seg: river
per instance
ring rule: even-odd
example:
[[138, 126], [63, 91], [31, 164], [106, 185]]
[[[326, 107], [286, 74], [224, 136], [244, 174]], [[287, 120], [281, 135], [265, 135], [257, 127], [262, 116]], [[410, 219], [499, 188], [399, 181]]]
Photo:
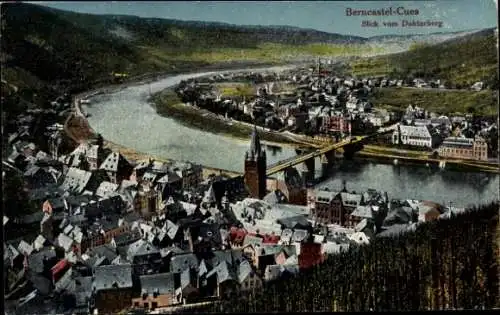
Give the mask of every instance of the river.
[[[151, 84], [133, 85], [106, 95], [99, 95], [92, 98], [92, 104], [83, 108], [89, 115], [88, 120], [93, 129], [102, 134], [104, 138], [121, 145], [149, 154], [176, 160], [190, 161], [213, 167], [236, 171], [243, 171], [243, 158], [250, 141], [244, 141], [187, 127], [169, 118], [159, 116], [147, 101], [149, 92], [155, 93], [189, 78], [214, 74], [219, 72], [204, 72], [206, 73], [178, 75], [162, 79]], [[499, 182], [500, 175], [476, 173], [468, 173], [445, 171], [432, 171], [424, 167], [406, 166], [397, 166], [359, 161], [344, 161], [337, 167], [331, 177], [317, 186], [326, 186], [333, 190], [340, 189], [342, 181], [346, 179], [348, 190], [362, 191], [371, 188], [387, 191], [390, 198], [405, 198], [424, 199], [447, 203], [451, 200], [455, 206], [466, 206], [470, 204], [482, 203], [498, 199]], [[268, 165], [295, 155], [294, 149], [284, 147], [280, 148], [267, 146]], [[266, 70], [279, 70], [285, 67], [273, 67]], [[320, 166], [318, 159], [316, 166]]]

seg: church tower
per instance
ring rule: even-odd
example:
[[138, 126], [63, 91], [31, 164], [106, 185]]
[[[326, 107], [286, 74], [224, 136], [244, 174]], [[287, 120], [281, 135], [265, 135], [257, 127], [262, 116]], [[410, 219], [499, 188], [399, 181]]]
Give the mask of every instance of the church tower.
[[246, 188], [249, 193], [251, 198], [261, 199], [265, 196], [266, 192], [266, 154], [265, 150], [262, 150], [256, 127], [255, 126], [251, 136], [251, 141], [250, 150], [245, 153], [244, 181]]

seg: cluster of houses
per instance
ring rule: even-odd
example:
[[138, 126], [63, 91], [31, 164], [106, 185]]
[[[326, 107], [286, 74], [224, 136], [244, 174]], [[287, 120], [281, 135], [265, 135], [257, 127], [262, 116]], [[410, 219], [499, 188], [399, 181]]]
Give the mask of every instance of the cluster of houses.
[[435, 149], [438, 155], [442, 157], [461, 159], [469, 159], [487, 161], [491, 155], [488, 143], [491, 140], [489, 136], [492, 130], [497, 130], [496, 124], [485, 121], [481, 121], [479, 125], [473, 125], [473, 119], [472, 115], [457, 116], [448, 117], [443, 115], [439, 116], [434, 113], [430, 113], [419, 107], [409, 105], [398, 128], [392, 135], [392, 143], [424, 148], [431, 150]]
[[[6, 306], [18, 313], [48, 313], [50, 308], [79, 314], [100, 313], [116, 313], [125, 309], [157, 310], [215, 300], [260, 289], [266, 282], [289, 277], [324, 261], [327, 256], [370, 241], [374, 237], [391, 236], [414, 228], [419, 223], [446, 217], [463, 210], [424, 201], [389, 199], [388, 194], [370, 189], [364, 192], [347, 191], [346, 184], [339, 192], [306, 189], [295, 168], [286, 170], [284, 181], [265, 176], [266, 156], [256, 131], [252, 135], [251, 146], [245, 157], [245, 175], [233, 177], [214, 174], [204, 178], [202, 166], [190, 162], [130, 161], [119, 153], [104, 148], [102, 139], [80, 144], [67, 153], [61, 148], [67, 144], [63, 126], [56, 122], [45, 129], [47, 144], [45, 151], [31, 142], [29, 132], [22, 133], [31, 122], [19, 121], [19, 131], [8, 138], [8, 154], [4, 160], [3, 178], [14, 176], [21, 177], [34, 213], [2, 218], [6, 239], [4, 243], [4, 270]], [[261, 85], [253, 105], [247, 106], [244, 100], [242, 110], [255, 117], [259, 102], [272, 102], [273, 113], [287, 124], [296, 126], [314, 121], [318, 129], [342, 136], [353, 131], [355, 117], [363, 117], [373, 125], [382, 124], [393, 119], [392, 114], [379, 112], [375, 116], [366, 97], [370, 90], [369, 82], [295, 74], [248, 74]], [[404, 127], [435, 126], [437, 135], [445, 135], [444, 146], [450, 141], [454, 117], [423, 117], [421, 109], [410, 107], [404, 118], [409, 122], [400, 126], [398, 140], [414, 145], [428, 146], [428, 135], [423, 133], [409, 141]], [[303, 88], [299, 96], [276, 95], [268, 82], [272, 79], [293, 81]], [[212, 81], [238, 80], [238, 76], [220, 76], [212, 77]], [[23, 237], [13, 239], [8, 236], [16, 230], [28, 231]], [[67, 109], [61, 99], [52, 105], [59, 111]], [[483, 158], [482, 149], [474, 149], [473, 157]], [[435, 144], [431, 132], [430, 148]]]
[[35, 233], [4, 242], [4, 270], [8, 299], [16, 301], [17, 312], [32, 313], [40, 311], [40, 303], [75, 313], [115, 313], [124, 309], [156, 310], [215, 300], [260, 289], [265, 282], [292, 276], [323, 261], [326, 256], [369, 241], [376, 236], [392, 235], [415, 227], [416, 223], [432, 220], [447, 214], [444, 207], [429, 202], [389, 200], [387, 194], [372, 190], [362, 193], [348, 192], [345, 188], [339, 192], [307, 190], [296, 178], [298, 172], [288, 171], [283, 181], [265, 177], [265, 155], [255, 130], [245, 160], [245, 175], [231, 178], [215, 174], [203, 179], [201, 167], [192, 163], [144, 161], [132, 164], [118, 152], [107, 152], [100, 141], [81, 144], [69, 154], [55, 158], [34, 147], [16, 154], [16, 159], [4, 161], [24, 179], [32, 203], [37, 207], [33, 214], [16, 218], [3, 217], [7, 239], [10, 230], [28, 226]]
[[[342, 78], [332, 75], [318, 76], [306, 71], [295, 70], [290, 72], [262, 74], [242, 73], [224, 77], [218, 76], [200, 78], [181, 83], [176, 92], [188, 103], [214, 111], [222, 116], [252, 123], [275, 130], [288, 130], [301, 133], [332, 135], [340, 137], [346, 136], [352, 133], [362, 133], [371, 128], [376, 128], [396, 119], [397, 115], [386, 110], [374, 109], [368, 99], [373, 87], [373, 83], [369, 79], [359, 80]], [[255, 94], [248, 97], [243, 97], [223, 95], [216, 85], [221, 82], [252, 82], [255, 87]], [[292, 90], [283, 89], [279, 86], [293, 86]]]

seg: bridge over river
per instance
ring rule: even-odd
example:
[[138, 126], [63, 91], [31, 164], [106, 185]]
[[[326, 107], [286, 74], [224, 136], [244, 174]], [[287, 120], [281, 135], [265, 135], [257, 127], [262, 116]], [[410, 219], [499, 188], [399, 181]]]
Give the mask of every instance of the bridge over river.
[[306, 167], [306, 178], [314, 175], [315, 169], [315, 157], [321, 157], [321, 162], [324, 169], [329, 169], [333, 163], [335, 156], [335, 151], [342, 148], [345, 155], [353, 154], [363, 148], [363, 143], [365, 143], [371, 139], [384, 134], [393, 132], [397, 128], [398, 124], [395, 124], [388, 127], [380, 128], [375, 134], [361, 136], [351, 137], [333, 144], [328, 145], [310, 152], [293, 157], [268, 165], [266, 173], [269, 176], [283, 171], [290, 167], [303, 163]]

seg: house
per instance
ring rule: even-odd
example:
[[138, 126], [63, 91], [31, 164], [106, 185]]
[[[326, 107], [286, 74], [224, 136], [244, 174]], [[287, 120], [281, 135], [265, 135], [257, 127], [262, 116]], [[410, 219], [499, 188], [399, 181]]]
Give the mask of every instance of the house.
[[418, 212], [418, 221], [421, 222], [427, 222], [432, 221], [438, 219], [441, 214], [441, 206], [435, 203], [427, 201], [422, 201], [417, 205], [416, 209]]
[[75, 299], [72, 305], [74, 309], [73, 312], [76, 314], [90, 314], [92, 306], [91, 300], [92, 296], [92, 286], [93, 278], [90, 276], [78, 276], [74, 277], [66, 289], [67, 293]]
[[325, 133], [340, 134], [344, 135], [345, 134], [350, 134], [352, 127], [350, 118], [339, 115], [333, 116], [322, 116], [322, 125], [320, 126], [320, 130]]
[[215, 279], [217, 284], [216, 292], [216, 296], [222, 298], [229, 297], [232, 292], [236, 292], [238, 283], [238, 281], [234, 273], [226, 261], [223, 261], [216, 265], [213, 269], [207, 273], [206, 277], [209, 282], [212, 277], [216, 278]]
[[354, 227], [361, 222], [361, 221], [366, 220], [374, 221], [375, 216], [374, 213], [378, 210], [378, 206], [366, 205], [358, 205], [354, 211], [350, 214], [349, 213], [349, 217], [350, 227]]
[[99, 169], [104, 170], [112, 183], [116, 184], [120, 183], [124, 179], [129, 179], [130, 176], [133, 170], [133, 168], [129, 162], [118, 152], [111, 152], [107, 157], [102, 163]]
[[254, 271], [251, 265], [247, 260], [242, 260], [237, 267], [237, 279], [240, 286], [240, 291], [245, 292], [255, 292], [261, 289], [263, 284], [262, 280]]
[[24, 173], [24, 177], [27, 185], [31, 189], [43, 187], [47, 185], [53, 184], [57, 184], [58, 179], [57, 175], [61, 175], [56, 171], [53, 173], [47, 168], [43, 168], [36, 165], [32, 165], [27, 167], [27, 169]]
[[341, 225], [348, 227], [354, 227], [360, 221], [359, 218], [360, 217], [356, 218], [351, 215], [362, 202], [363, 196], [359, 194], [346, 192], [340, 192], [340, 198], [341, 202], [343, 211], [343, 221]]
[[82, 194], [87, 188], [90, 182], [93, 173], [83, 170], [79, 169], [75, 167], [70, 167], [67, 172], [64, 179], [63, 183], [61, 184], [61, 188], [65, 191], [69, 191], [78, 194]]
[[182, 190], [189, 190], [190, 188], [198, 186], [202, 181], [202, 169], [201, 165], [191, 163], [187, 162], [177, 162], [171, 166], [171, 170], [177, 174], [182, 180]]
[[56, 213], [60, 213], [64, 212], [68, 209], [68, 205], [64, 197], [55, 197], [57, 198], [52, 198], [48, 199], [43, 203], [42, 207], [43, 213], [50, 215], [52, 215]]
[[481, 91], [484, 87], [484, 82], [478, 81], [479, 82], [475, 82], [471, 87], [471, 89], [477, 91]]
[[349, 238], [350, 239], [360, 245], [369, 244], [369, 239], [365, 233], [363, 232], [357, 232], [353, 233], [348, 236]]
[[176, 174], [178, 173], [173, 172], [169, 172], [158, 179], [156, 189], [160, 194], [162, 200], [166, 200], [169, 197], [178, 193], [182, 191], [182, 184], [183, 182], [181, 177]]
[[177, 254], [173, 255], [170, 261], [170, 272], [175, 273], [181, 273], [185, 270], [189, 269], [193, 270], [198, 271], [199, 264], [198, 259], [195, 254], [191, 253], [180, 253], [182, 254]]
[[144, 275], [140, 276], [139, 279], [141, 290], [141, 296], [132, 298], [132, 307], [137, 308], [142, 308], [148, 311], [154, 310], [158, 308], [166, 307], [174, 305], [178, 303], [175, 294], [174, 273], [159, 273], [161, 274]]
[[117, 184], [106, 181], [102, 181], [104, 182], [101, 182], [95, 193], [96, 196], [102, 198], [107, 197], [117, 191], [119, 187]]
[[438, 149], [439, 156], [457, 159], [472, 159], [486, 161], [488, 160], [488, 146], [486, 142], [483, 138], [476, 136], [475, 139], [459, 137], [449, 137], [445, 139]]
[[312, 216], [317, 223], [324, 224], [333, 224], [344, 225], [344, 217], [341, 199], [340, 200], [340, 195], [338, 192], [334, 192], [319, 190], [315, 191], [315, 198], [314, 207], [311, 211]]
[[398, 125], [398, 129], [393, 132], [392, 139], [392, 144], [399, 144], [417, 146], [423, 147], [432, 148], [436, 146], [440, 140], [439, 134], [436, 131], [434, 127], [430, 126], [418, 126], [402, 125]]
[[130, 303], [133, 297], [134, 291], [132, 276], [132, 265], [128, 264], [129, 265], [112, 265], [98, 266], [94, 271], [92, 287], [93, 285], [93, 298], [95, 307], [99, 313], [116, 313], [126, 308], [130, 307]]
[[149, 274], [153, 273], [159, 270], [162, 259], [161, 257], [160, 250], [148, 241], [143, 239], [141, 239], [129, 245], [127, 249], [126, 256], [127, 260], [133, 263], [134, 274], [138, 275]]

